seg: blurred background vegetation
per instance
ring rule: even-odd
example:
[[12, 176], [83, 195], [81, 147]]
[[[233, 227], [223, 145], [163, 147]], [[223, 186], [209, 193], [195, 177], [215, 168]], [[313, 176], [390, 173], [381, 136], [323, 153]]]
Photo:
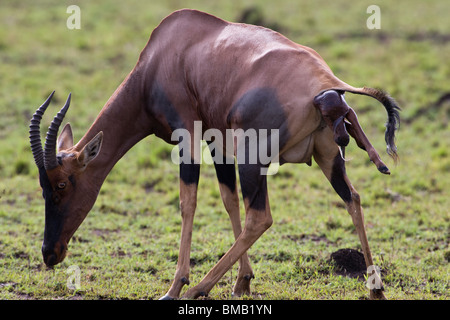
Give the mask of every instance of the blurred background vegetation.
[[[97, 203], [71, 243], [67, 260], [52, 271], [45, 270], [40, 254], [43, 231], [43, 203], [28, 140], [28, 122], [35, 110], [54, 89], [56, 94], [43, 121], [44, 127], [64, 103], [68, 93], [72, 91], [72, 106], [66, 118], [73, 125], [75, 140], [81, 138], [107, 100], [135, 64], [152, 31], [165, 16], [178, 9], [191, 8], [205, 11], [230, 21], [260, 24], [277, 30], [296, 42], [315, 48], [339, 78], [355, 86], [379, 87], [389, 92], [402, 108], [402, 124], [398, 137], [400, 160], [397, 166], [390, 162], [392, 176], [381, 176], [363, 153], [353, 145], [348, 149], [348, 173], [363, 199], [370, 243], [377, 262], [385, 269], [386, 295], [391, 298], [449, 299], [449, 245], [450, 131], [448, 125], [450, 114], [450, 1], [359, 1], [265, 0], [213, 1], [195, 0], [141, 1], [110, 1], [2, 0], [0, 4], [0, 298], [158, 298], [168, 289], [177, 262], [180, 220], [178, 212], [178, 168], [170, 162], [170, 147], [152, 136], [137, 145], [114, 168], [104, 185]], [[317, 166], [285, 165], [269, 182], [274, 226], [249, 250], [256, 275], [253, 298], [298, 299], [364, 298], [368, 295], [362, 282], [335, 275], [328, 262], [330, 253], [340, 248], [359, 248], [359, 243], [350, 219]], [[212, 168], [203, 165], [193, 243], [191, 284], [197, 282], [232, 244], [231, 228], [223, 208]], [[381, 105], [370, 98], [348, 95], [346, 100], [357, 112], [363, 127], [374, 145], [382, 153], [385, 147], [383, 135], [386, 116]], [[72, 264], [80, 265], [83, 290], [74, 293], [66, 288], [66, 268]], [[210, 295], [217, 299], [229, 297], [236, 271], [230, 271]], [[66, 26], [68, 5], [77, 4], [81, 10], [81, 29], [69, 30]], [[367, 6], [377, 4], [381, 10], [381, 30], [368, 30]]]

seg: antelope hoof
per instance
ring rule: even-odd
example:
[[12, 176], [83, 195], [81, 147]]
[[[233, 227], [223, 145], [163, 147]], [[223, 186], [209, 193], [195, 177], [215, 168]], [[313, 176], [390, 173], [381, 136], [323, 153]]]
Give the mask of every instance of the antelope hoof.
[[192, 287], [191, 289], [187, 290], [183, 296], [183, 299], [196, 299], [201, 296], [206, 297], [208, 296], [208, 293], [200, 288]]
[[383, 292], [383, 289], [374, 289], [370, 290], [370, 299], [373, 300], [386, 300], [386, 298]]
[[158, 300], [174, 300], [176, 299], [168, 295], [165, 295]]
[[381, 173], [390, 175], [390, 170], [386, 167], [388, 166], [382, 165], [378, 167], [378, 169]]
[[250, 295], [251, 292], [250, 287], [250, 283], [252, 278], [253, 280], [254, 276], [255, 275], [246, 275], [242, 277], [237, 279], [236, 283], [233, 289], [232, 296], [235, 297], [239, 297], [243, 295]]

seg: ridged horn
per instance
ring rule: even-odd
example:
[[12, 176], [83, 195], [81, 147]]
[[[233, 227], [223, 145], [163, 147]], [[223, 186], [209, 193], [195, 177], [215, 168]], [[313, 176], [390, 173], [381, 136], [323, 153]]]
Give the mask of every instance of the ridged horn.
[[67, 99], [65, 104], [62, 108], [57, 114], [54, 118], [48, 130], [46, 137], [44, 152], [44, 166], [46, 170], [50, 170], [56, 168], [58, 165], [57, 157], [56, 156], [56, 152], [57, 136], [59, 128], [70, 105], [71, 93], [70, 93]]
[[39, 170], [44, 167], [44, 152], [42, 146], [40, 135], [40, 123], [43, 115], [45, 111], [50, 103], [55, 91], [53, 91], [42, 105], [38, 108], [34, 114], [30, 122], [29, 129], [29, 137], [32, 153], [36, 164]]

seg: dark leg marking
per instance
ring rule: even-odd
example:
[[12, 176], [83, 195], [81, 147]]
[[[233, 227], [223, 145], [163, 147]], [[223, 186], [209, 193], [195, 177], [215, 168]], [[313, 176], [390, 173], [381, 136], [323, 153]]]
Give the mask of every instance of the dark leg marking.
[[180, 177], [183, 182], [187, 185], [192, 184], [198, 184], [200, 171], [200, 164], [195, 164], [193, 160], [192, 159], [191, 163], [185, 164], [187, 163], [180, 163]]
[[[236, 173], [235, 162], [233, 158], [233, 163], [230, 163], [231, 161], [222, 155], [222, 162], [218, 163], [214, 161], [215, 170], [219, 183], [226, 185], [232, 193], [235, 191], [236, 185]], [[211, 149], [211, 145], [212, 141], [207, 141], [209, 147], [210, 147], [212, 159], [216, 159], [218, 151], [216, 147]]]
[[331, 184], [337, 193], [346, 203], [350, 203], [352, 200], [352, 195], [351, 191], [344, 178], [346, 173], [345, 166], [345, 162], [342, 158], [340, 154], [335, 157], [332, 169], [331, 178]]
[[229, 188], [231, 192], [234, 192], [236, 187], [236, 177], [235, 164], [229, 164], [225, 163], [225, 158], [223, 164], [214, 163], [215, 168], [217, 177], [219, 182], [225, 185]]
[[244, 94], [242, 96], [233, 106], [227, 118], [228, 125], [235, 120], [243, 130], [253, 129], [257, 131], [261, 129], [269, 130], [268, 134], [270, 134], [270, 129], [279, 129], [279, 148], [281, 149], [288, 140], [290, 135], [287, 126], [287, 117], [275, 89], [263, 87], [250, 90]]
[[[267, 87], [261, 87], [252, 89], [243, 94], [233, 106], [227, 118], [228, 124], [237, 128], [241, 128], [245, 131], [250, 130], [254, 130], [257, 135], [259, 145], [254, 145], [254, 142], [247, 141], [245, 136], [242, 141], [238, 141], [238, 169], [243, 197], [248, 200], [248, 203], [251, 209], [260, 210], [266, 210], [267, 184], [266, 176], [261, 174], [262, 163], [266, 166], [270, 165], [262, 161], [259, 150], [261, 143], [266, 143], [266, 150], [271, 150], [271, 129], [278, 129], [279, 136], [278, 145], [280, 151], [289, 139], [286, 114], [275, 89]], [[268, 130], [267, 135], [267, 141], [260, 141], [260, 130]], [[246, 154], [239, 154], [240, 151]]]
[[261, 175], [260, 170], [261, 166], [257, 165], [245, 164], [238, 164], [239, 174], [242, 193], [244, 199], [248, 199], [249, 204], [250, 208], [261, 211], [266, 209], [267, 177], [266, 175]]

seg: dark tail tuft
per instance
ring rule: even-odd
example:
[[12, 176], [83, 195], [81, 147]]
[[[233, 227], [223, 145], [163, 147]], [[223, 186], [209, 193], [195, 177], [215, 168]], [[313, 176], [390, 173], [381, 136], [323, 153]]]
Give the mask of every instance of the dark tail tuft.
[[400, 116], [399, 112], [401, 109], [393, 98], [388, 94], [382, 90], [371, 88], [365, 87], [358, 91], [350, 91], [354, 93], [367, 95], [372, 97], [376, 99], [382, 103], [386, 110], [388, 115], [388, 119], [386, 123], [385, 139], [387, 146], [387, 152], [395, 161], [398, 159], [397, 148], [395, 144], [395, 131], [399, 128], [400, 124]]

